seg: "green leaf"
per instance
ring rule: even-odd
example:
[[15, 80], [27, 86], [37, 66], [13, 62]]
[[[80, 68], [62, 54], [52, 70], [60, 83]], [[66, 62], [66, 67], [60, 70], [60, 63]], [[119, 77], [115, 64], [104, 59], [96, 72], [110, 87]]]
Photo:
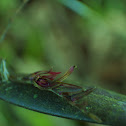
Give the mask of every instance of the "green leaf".
[[0, 83], [0, 98], [6, 101], [19, 106], [32, 110], [42, 113], [44, 113], [57, 116], [62, 117], [73, 119], [82, 120], [93, 122], [95, 122], [94, 121], [85, 116], [82, 112], [73, 106], [72, 106], [68, 103], [62, 98], [58, 96], [52, 92], [47, 91], [43, 90], [43, 91], [36, 88], [32, 85], [25, 84], [17, 82], [13, 82], [7, 83], [3, 82], [5, 83]]

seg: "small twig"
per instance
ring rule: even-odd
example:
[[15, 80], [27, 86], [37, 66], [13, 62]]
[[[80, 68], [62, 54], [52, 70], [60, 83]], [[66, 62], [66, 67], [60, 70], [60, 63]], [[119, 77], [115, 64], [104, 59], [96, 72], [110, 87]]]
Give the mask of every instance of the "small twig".
[[27, 3], [29, 0], [24, 0], [24, 1], [16, 11], [11, 17], [9, 20], [7, 25], [4, 30], [0, 38], [0, 43], [2, 43], [5, 38], [6, 35], [14, 20], [18, 14]]

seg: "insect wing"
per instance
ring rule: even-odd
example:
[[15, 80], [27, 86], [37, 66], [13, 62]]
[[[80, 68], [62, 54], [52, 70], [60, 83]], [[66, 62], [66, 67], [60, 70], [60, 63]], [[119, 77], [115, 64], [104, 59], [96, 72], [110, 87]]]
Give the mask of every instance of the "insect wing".
[[72, 96], [72, 95], [80, 92], [84, 90], [80, 87], [75, 85], [74, 85], [61, 82], [54, 82], [56, 83], [54, 87], [52, 89], [53, 92], [57, 94], [62, 96], [63, 98], [65, 93], [66, 94], [70, 96]]
[[88, 112], [87, 113], [86, 107], [88, 106], [88, 102], [87, 101], [86, 96], [92, 92], [95, 88], [95, 87], [87, 89], [85, 92], [82, 87], [74, 85], [61, 82], [59, 82], [55, 87], [51, 89], [52, 91], [61, 97], [65, 98], [71, 105], [77, 108], [92, 119], [97, 122], [100, 123], [102, 122], [100, 118], [96, 115], [92, 113]]
[[55, 87], [52, 88], [52, 91], [58, 95], [62, 96], [63, 97], [69, 96], [67, 97], [71, 98], [71, 102], [72, 101], [78, 100], [91, 93], [94, 89], [95, 88], [90, 88], [85, 91], [84, 91], [82, 87], [71, 84], [60, 82], [55, 82], [57, 83]]

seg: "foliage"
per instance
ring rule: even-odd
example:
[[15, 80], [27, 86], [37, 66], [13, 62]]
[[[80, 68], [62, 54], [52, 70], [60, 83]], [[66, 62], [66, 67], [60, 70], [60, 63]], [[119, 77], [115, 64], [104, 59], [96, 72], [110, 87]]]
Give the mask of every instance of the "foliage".
[[[126, 71], [125, 67], [126, 33], [125, 1], [116, 0], [118, 1], [90, 0], [91, 1], [82, 0], [57, 0], [52, 2], [51, 0], [43, 1], [39, 0], [35, 1], [31, 0], [25, 6], [20, 13], [16, 10], [20, 10], [26, 1], [19, 2], [18, 0], [9, 1], [7, 0], [1, 0], [0, 5], [0, 21], [1, 27], [0, 31], [2, 35], [0, 45], [0, 57], [7, 59], [8, 63], [12, 65], [12, 72], [16, 71], [16, 73], [31, 73], [40, 70], [47, 70], [53, 65], [55, 70], [63, 71], [71, 65], [77, 65], [78, 69], [73, 74], [70, 81], [86, 89], [85, 84], [89, 86], [89, 84], [109, 89], [120, 93], [125, 94], [125, 77]], [[125, 96], [121, 95], [99, 88], [87, 97], [88, 102], [94, 108], [90, 110], [99, 116], [103, 120], [103, 124], [116, 124], [121, 123], [125, 126]], [[31, 85], [23, 85], [16, 82], [11, 82], [7, 83], [4, 74], [1, 77], [5, 79], [2, 83], [1, 90], [1, 98], [12, 103], [25, 106], [27, 102], [27, 108], [30, 109], [43, 112], [42, 106], [33, 109], [35, 105], [32, 92], [36, 92], [42, 96], [37, 98], [36, 102], [40, 104], [39, 100], [46, 100], [44, 96], [52, 97], [54, 95], [58, 99], [56, 95], [49, 92], [44, 92], [37, 89]], [[20, 121], [20, 125], [24, 125], [28, 123], [31, 125], [41, 125], [45, 118], [47, 121], [44, 121], [49, 125], [55, 125], [54, 118], [50, 116], [48, 117], [40, 114], [40, 117], [34, 117], [34, 120], [23, 118], [23, 117], [19, 108], [15, 112], [15, 107], [11, 107], [8, 104], [8, 113], [1, 110], [0, 117], [2, 118], [1, 125], [18, 125], [15, 120], [16, 117]], [[58, 105], [65, 104], [62, 106], [70, 106], [66, 102], [59, 98], [60, 104]], [[24, 114], [29, 113], [25, 109]], [[79, 115], [76, 119], [82, 119]], [[22, 95], [17, 96], [20, 91]], [[64, 117], [68, 117], [68, 115], [61, 115]], [[76, 125], [71, 122], [71, 126]], [[71, 109], [77, 109], [72, 106]], [[51, 114], [51, 110], [49, 112], [43, 111]], [[69, 123], [63, 123], [65, 126]], [[88, 123], [84, 125], [92, 125]], [[8, 19], [11, 19], [8, 24]], [[54, 111], [53, 115], [56, 115]], [[69, 118], [75, 118], [74, 116]], [[8, 124], [6, 120], [10, 122]], [[54, 103], [54, 107], [57, 108], [55, 105]], [[12, 86], [12, 88], [8, 88]], [[24, 100], [24, 102], [20, 100]], [[29, 107], [29, 103], [31, 103]]]

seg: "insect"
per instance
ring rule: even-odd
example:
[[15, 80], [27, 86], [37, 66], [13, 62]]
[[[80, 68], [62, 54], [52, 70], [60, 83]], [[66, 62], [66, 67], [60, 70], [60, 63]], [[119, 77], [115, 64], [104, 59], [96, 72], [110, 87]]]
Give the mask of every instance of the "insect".
[[[75, 66], [71, 66], [66, 73], [60, 77], [61, 78], [56, 79], [57, 75], [58, 75], [62, 72], [53, 72], [52, 69], [48, 71], [39, 71], [31, 74], [24, 78], [25, 79], [30, 80], [32, 81], [34, 86], [41, 90], [47, 90], [52, 92], [65, 99], [73, 106], [74, 106], [83, 112], [86, 113], [86, 108], [85, 110], [87, 103], [82, 99], [86, 96], [92, 92], [96, 88], [90, 88], [85, 91], [84, 91], [82, 87], [75, 85], [62, 82], [74, 71]], [[89, 117], [98, 122], [102, 122], [101, 121], [97, 116], [92, 113], [88, 113]]]

